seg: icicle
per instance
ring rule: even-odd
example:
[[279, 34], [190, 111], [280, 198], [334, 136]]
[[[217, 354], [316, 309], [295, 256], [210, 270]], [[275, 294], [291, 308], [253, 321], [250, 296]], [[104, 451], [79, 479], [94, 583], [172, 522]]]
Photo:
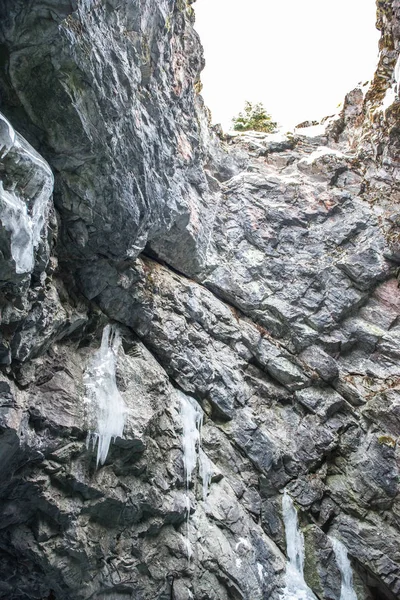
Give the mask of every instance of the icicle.
[[339, 568], [341, 576], [341, 589], [340, 600], [357, 600], [357, 596], [353, 587], [353, 581], [352, 570], [349, 558], [348, 557], [347, 549], [344, 544], [335, 538], [328, 536], [332, 544], [337, 564]]
[[187, 534], [183, 539], [184, 545], [188, 562], [189, 564], [191, 559], [193, 552], [189, 537]]
[[200, 435], [203, 419], [203, 414], [197, 404], [193, 399], [182, 394], [180, 394], [181, 406], [181, 415], [183, 427], [183, 439], [182, 437], [184, 460], [184, 466], [187, 490], [188, 490], [192, 475], [197, 463], [197, 449], [200, 443]]
[[186, 493], [186, 510], [187, 512], [185, 545], [187, 550], [187, 557], [189, 562], [192, 555], [192, 551], [189, 532], [190, 510], [189, 487], [192, 475], [197, 463], [197, 452], [200, 445], [201, 428], [203, 421], [203, 413], [195, 400], [178, 391], [180, 399], [181, 407], [181, 415], [183, 430], [182, 441]]
[[304, 579], [304, 537], [298, 527], [297, 513], [292, 500], [289, 495], [285, 491], [282, 506], [286, 540], [287, 552], [289, 560], [286, 570], [286, 585], [281, 596], [282, 600], [316, 600], [316, 597], [307, 585]]
[[122, 437], [125, 421], [126, 407], [116, 385], [116, 365], [118, 352], [121, 342], [120, 336], [115, 326], [107, 325], [103, 331], [101, 346], [92, 358], [84, 374], [85, 394], [85, 401], [88, 406], [89, 414], [95, 422], [94, 431], [89, 432], [88, 447], [91, 441], [94, 448], [98, 442], [97, 455], [97, 466], [104, 463], [107, 457], [111, 441], [117, 437]]
[[203, 483], [203, 501], [207, 496], [213, 472], [212, 463], [204, 452], [201, 447], [201, 433], [203, 422], [203, 412], [194, 399], [179, 392], [181, 406], [181, 415], [183, 427], [183, 436], [182, 440], [184, 459], [184, 466], [186, 482], [186, 489], [188, 491], [192, 475], [197, 463], [197, 459], [199, 459], [199, 474]]
[[186, 531], [186, 539], [185, 543], [187, 550], [187, 555], [189, 562], [192, 554], [189, 536], [190, 507], [189, 490], [190, 482], [197, 463], [197, 459], [199, 459], [199, 474], [202, 480], [203, 486], [203, 501], [206, 500], [213, 472], [211, 462], [201, 448], [201, 431], [203, 423], [203, 412], [195, 400], [178, 391], [181, 407], [181, 416], [183, 428], [182, 442], [186, 491], [187, 516]]

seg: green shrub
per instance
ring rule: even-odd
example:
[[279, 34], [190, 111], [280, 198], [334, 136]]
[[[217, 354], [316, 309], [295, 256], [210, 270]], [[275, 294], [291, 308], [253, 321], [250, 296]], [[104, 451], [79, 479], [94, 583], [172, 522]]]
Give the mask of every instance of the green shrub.
[[247, 101], [245, 103], [244, 112], [240, 112], [238, 116], [232, 119], [233, 125], [233, 129], [237, 131], [246, 131], [250, 130], [268, 133], [273, 133], [277, 131], [277, 122], [273, 121], [271, 116], [266, 111], [262, 103], [253, 104]]

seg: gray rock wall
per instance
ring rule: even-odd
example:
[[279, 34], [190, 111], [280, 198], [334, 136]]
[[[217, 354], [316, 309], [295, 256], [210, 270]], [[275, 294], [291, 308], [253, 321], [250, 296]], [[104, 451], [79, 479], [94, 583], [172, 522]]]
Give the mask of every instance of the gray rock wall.
[[[295, 501], [306, 542], [305, 579], [319, 599], [339, 600], [341, 581], [329, 536], [339, 537], [349, 550], [358, 600], [393, 599], [400, 597], [399, 503], [400, 357], [400, 298], [397, 279], [398, 95], [383, 110], [379, 74], [387, 64], [386, 90], [393, 84], [400, 39], [398, 0], [388, 0], [377, 7], [382, 36], [379, 72], [365, 97], [360, 89], [348, 94], [342, 114], [321, 133], [274, 137], [252, 132], [219, 140], [210, 129], [199, 92], [202, 50], [193, 26], [193, 3], [184, 0], [0, 1], [0, 131], [0, 460], [0, 598], [140, 600], [279, 600], [285, 584], [286, 549], [281, 503], [284, 488]], [[100, 344], [102, 329], [111, 321], [118, 326], [123, 340], [116, 359], [116, 384], [126, 406], [124, 435], [113, 441], [105, 465], [96, 469], [96, 453], [86, 440], [92, 424], [87, 399], [87, 368]], [[181, 394], [196, 400], [203, 416], [201, 443], [212, 480], [205, 498], [199, 463], [187, 491], [183, 460]]]

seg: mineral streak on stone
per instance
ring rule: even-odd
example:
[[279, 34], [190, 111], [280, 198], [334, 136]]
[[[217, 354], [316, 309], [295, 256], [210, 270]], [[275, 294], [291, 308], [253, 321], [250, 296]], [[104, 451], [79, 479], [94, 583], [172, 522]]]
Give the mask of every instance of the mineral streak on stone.
[[103, 331], [101, 345], [90, 361], [83, 377], [83, 382], [85, 386], [85, 402], [88, 415], [88, 420], [94, 422], [94, 427], [88, 434], [88, 447], [92, 444], [94, 449], [97, 444], [97, 466], [105, 463], [108, 454], [111, 441], [117, 437], [122, 437], [125, 423], [126, 407], [117, 387], [116, 378], [116, 364], [121, 341], [120, 334], [115, 326], [107, 325]]
[[[145, 600], [278, 600], [284, 596], [341, 600], [342, 580], [330, 537], [341, 539], [353, 560], [353, 586], [359, 600], [397, 600], [400, 596], [399, 516], [400, 354], [400, 225], [399, 100], [400, 0], [381, 0], [376, 7], [381, 35], [379, 64], [371, 85], [350, 91], [339, 113], [316, 125], [310, 119], [290, 135], [247, 132], [216, 136], [199, 93], [203, 59], [191, 0], [0, 0], [0, 148], [0, 598], [7, 600], [125, 600], [129, 597]], [[194, 421], [204, 414], [201, 436], [195, 424], [183, 432], [181, 395], [196, 399]], [[84, 444], [88, 428], [99, 435], [98, 470]], [[301, 540], [289, 494], [299, 511], [304, 539], [304, 566]], [[192, 556], [188, 563], [186, 525], [189, 515]], [[282, 515], [282, 490], [288, 493]]]

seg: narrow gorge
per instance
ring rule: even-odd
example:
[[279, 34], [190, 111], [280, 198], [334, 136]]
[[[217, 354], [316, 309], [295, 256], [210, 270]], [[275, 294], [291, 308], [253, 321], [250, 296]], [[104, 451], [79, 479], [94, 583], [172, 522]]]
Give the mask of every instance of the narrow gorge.
[[301, 127], [286, 135], [251, 132], [224, 135], [212, 125], [201, 96], [202, 46], [194, 28], [195, 0], [0, 0], [0, 598], [7, 600], [391, 600], [400, 599], [400, 96], [400, 0], [377, 0], [377, 26], [381, 33], [378, 68], [370, 84], [348, 92], [340, 113], [317, 126]]

